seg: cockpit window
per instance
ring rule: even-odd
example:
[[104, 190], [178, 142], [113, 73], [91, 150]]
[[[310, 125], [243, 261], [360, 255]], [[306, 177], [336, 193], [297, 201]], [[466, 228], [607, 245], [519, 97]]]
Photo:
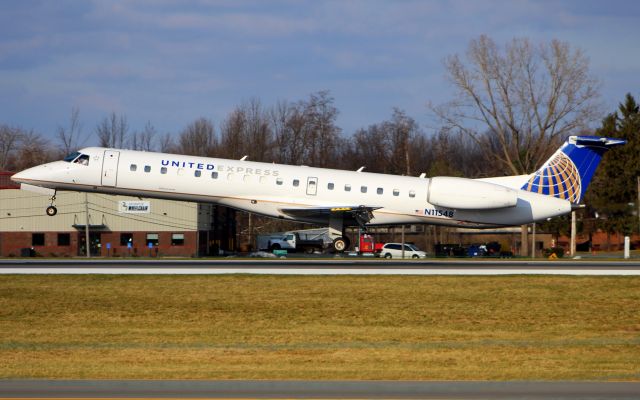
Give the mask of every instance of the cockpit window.
[[81, 153], [79, 152], [74, 152], [66, 156], [63, 160], [63, 161], [67, 162], [71, 162], [75, 160]]
[[89, 165], [89, 155], [83, 154], [82, 154], [73, 162], [76, 163], [83, 165]]

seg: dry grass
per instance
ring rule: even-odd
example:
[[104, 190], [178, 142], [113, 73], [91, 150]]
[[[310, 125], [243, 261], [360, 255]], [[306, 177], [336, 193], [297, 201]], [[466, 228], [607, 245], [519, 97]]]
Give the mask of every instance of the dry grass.
[[524, 379], [640, 380], [640, 278], [603, 277], [364, 277], [231, 276], [0, 276], [0, 378], [114, 378], [271, 379], [422, 379], [501, 380]]

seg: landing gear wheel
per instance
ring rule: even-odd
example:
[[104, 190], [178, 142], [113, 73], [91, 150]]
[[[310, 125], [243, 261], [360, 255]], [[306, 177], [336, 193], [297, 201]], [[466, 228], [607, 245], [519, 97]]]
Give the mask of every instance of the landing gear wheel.
[[54, 206], [50, 206], [46, 208], [46, 214], [49, 216], [55, 216], [57, 213], [57, 208]]
[[335, 239], [334, 238], [333, 245], [334, 249], [338, 252], [343, 252], [348, 246], [348, 239], [347, 239], [343, 237], [339, 237]]

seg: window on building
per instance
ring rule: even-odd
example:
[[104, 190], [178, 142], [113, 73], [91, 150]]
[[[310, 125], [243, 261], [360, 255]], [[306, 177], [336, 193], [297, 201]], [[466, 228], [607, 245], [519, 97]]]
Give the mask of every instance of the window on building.
[[293, 181], [293, 185], [294, 187], [298, 187], [299, 185], [299, 181], [298, 179], [294, 179]]
[[184, 244], [184, 234], [182, 233], [173, 233], [172, 236], [171, 241], [171, 245], [174, 246], [183, 246]]
[[351, 191], [351, 185], [349, 184], [345, 184], [344, 189], [344, 190], [348, 192]]
[[147, 247], [150, 243], [154, 246], [158, 246], [159, 242], [159, 234], [155, 233], [148, 233], [146, 236], [146, 241]]
[[397, 189], [393, 189], [393, 196], [399, 196], [399, 190]]
[[414, 198], [415, 196], [415, 192], [414, 190], [410, 190], [409, 192], [409, 196], [410, 198]]
[[215, 171], [211, 173], [211, 178], [214, 179], [218, 179], [218, 172]]
[[136, 171], [137, 169], [137, 165], [135, 164], [131, 164], [130, 167], [130, 171]]
[[165, 167], [161, 167], [161, 174], [166, 174], [167, 172], [167, 168]]
[[201, 175], [201, 170], [195, 170], [194, 172], [194, 176], [196, 177], [200, 177]]
[[361, 186], [361, 193], [367, 193], [367, 186]]
[[57, 241], [57, 245], [60, 246], [70, 246], [71, 242], [71, 237], [70, 233], [58, 233]]
[[32, 236], [32, 246], [44, 246], [45, 244], [45, 234], [43, 233], [33, 233]]
[[377, 193], [378, 195], [382, 195], [383, 193], [383, 188], [377, 188]]
[[329, 190], [333, 190], [334, 188], [334, 183], [328, 183], [327, 187]]
[[128, 246], [129, 244], [133, 245], [133, 234], [131, 233], [121, 233], [120, 236], [120, 245], [123, 246]]
[[144, 168], [144, 172], [149, 173], [151, 170], [151, 166], [147, 165]]

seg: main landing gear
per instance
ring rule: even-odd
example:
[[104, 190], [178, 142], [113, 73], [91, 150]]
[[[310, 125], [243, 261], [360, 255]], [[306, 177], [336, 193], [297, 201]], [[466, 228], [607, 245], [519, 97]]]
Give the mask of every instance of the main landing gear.
[[46, 209], [46, 214], [49, 216], [55, 216], [57, 213], [57, 209], [54, 204], [56, 198], [56, 194], [54, 193], [50, 200], [51, 201], [50, 206], [49, 205]]
[[350, 247], [350, 241], [345, 234], [345, 219], [347, 219], [351, 222], [355, 222], [362, 230], [366, 230], [366, 225], [373, 217], [372, 209], [364, 206], [362, 206], [355, 208], [349, 208], [337, 210], [330, 213], [329, 224], [329, 232], [333, 240], [333, 248], [337, 253], [341, 253]]

